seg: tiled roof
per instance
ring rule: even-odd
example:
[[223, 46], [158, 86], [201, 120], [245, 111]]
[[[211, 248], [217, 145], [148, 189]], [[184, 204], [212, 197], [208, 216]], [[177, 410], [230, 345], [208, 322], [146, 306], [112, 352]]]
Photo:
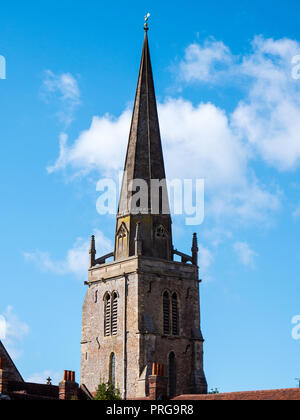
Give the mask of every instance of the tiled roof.
[[4, 346], [2, 342], [0, 340], [0, 358], [2, 358], [4, 363], [7, 374], [7, 376], [9, 380], [22, 382], [24, 380], [23, 379], [15, 365]]
[[269, 390], [242, 392], [227, 393], [219, 394], [195, 395], [182, 395], [173, 399], [176, 400], [191, 400], [189, 401], [198, 400], [300, 400], [300, 388], [291, 389]]

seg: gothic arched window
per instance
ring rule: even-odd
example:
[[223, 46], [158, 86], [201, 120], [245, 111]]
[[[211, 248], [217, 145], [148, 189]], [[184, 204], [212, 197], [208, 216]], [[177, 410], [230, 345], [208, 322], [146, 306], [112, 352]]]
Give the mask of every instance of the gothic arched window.
[[113, 292], [112, 294], [108, 293], [105, 294], [104, 299], [104, 335], [107, 337], [113, 335], [113, 336], [117, 335], [118, 329], [118, 296], [117, 292]]
[[169, 293], [166, 291], [163, 296], [163, 330], [164, 334], [169, 335], [170, 333], [170, 300]]
[[118, 297], [117, 293], [113, 293], [112, 302], [112, 318], [111, 316], [112, 321], [111, 332], [112, 330], [112, 335], [117, 335], [118, 325]]
[[111, 353], [109, 363], [109, 383], [113, 385], [115, 388], [116, 368], [116, 361], [115, 354], [113, 353]]
[[168, 363], [168, 381], [169, 395], [170, 397], [174, 397], [176, 394], [176, 364], [174, 351], [169, 354]]
[[169, 259], [170, 255], [169, 254], [169, 242], [168, 237], [169, 237], [167, 229], [162, 225], [158, 225], [160, 226], [157, 226], [154, 233], [155, 233], [154, 238], [155, 236], [155, 244], [156, 256], [161, 259]]
[[128, 242], [128, 233], [126, 225], [123, 222], [117, 234], [118, 247], [118, 251], [119, 255], [124, 255], [122, 254], [126, 253]]
[[179, 335], [179, 320], [178, 305], [178, 301], [177, 294], [175, 293], [173, 293], [172, 298], [172, 334], [175, 335]]
[[107, 293], [104, 300], [104, 335], [106, 336], [110, 336], [111, 334], [111, 297], [109, 293]]

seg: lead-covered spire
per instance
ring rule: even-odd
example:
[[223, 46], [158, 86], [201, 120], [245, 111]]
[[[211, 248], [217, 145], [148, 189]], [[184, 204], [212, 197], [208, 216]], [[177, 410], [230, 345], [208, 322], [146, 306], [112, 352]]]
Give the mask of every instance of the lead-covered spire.
[[149, 256], [160, 257], [164, 259], [172, 259], [172, 246], [171, 223], [165, 171], [158, 116], [156, 99], [148, 39], [148, 26], [147, 21], [150, 15], [146, 15], [145, 34], [136, 93], [125, 163], [124, 173], [118, 210], [117, 221], [115, 255], [116, 259], [134, 255], [134, 240], [136, 229], [136, 223], [140, 222], [140, 234], [143, 238], [143, 253]]
[[151, 209], [151, 180], [162, 180], [166, 178], [164, 164], [159, 125], [155, 92], [148, 40], [147, 29], [145, 35], [140, 68], [129, 138], [124, 171], [127, 177], [123, 179], [122, 191], [119, 204], [119, 214], [130, 213], [132, 209], [129, 208], [131, 193], [128, 189], [128, 185], [134, 180], [142, 179], [147, 182], [148, 188], [148, 208]]

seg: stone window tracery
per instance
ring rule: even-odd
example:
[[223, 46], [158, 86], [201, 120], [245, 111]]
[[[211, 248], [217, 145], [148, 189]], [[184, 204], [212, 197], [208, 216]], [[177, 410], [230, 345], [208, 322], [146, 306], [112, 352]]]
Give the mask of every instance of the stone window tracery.
[[163, 335], [170, 335], [179, 336], [179, 303], [178, 296], [176, 292], [172, 293], [166, 290], [163, 295]]
[[116, 336], [118, 332], [118, 296], [117, 292], [112, 292], [114, 293], [106, 293], [105, 297], [104, 298], [104, 335], [107, 337], [112, 336]]

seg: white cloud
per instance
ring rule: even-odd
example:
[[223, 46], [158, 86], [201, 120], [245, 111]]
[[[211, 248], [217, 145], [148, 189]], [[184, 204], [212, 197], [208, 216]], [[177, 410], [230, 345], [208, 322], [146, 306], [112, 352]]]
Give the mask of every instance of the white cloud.
[[231, 239], [232, 237], [232, 232], [223, 228], [217, 227], [215, 226], [214, 228], [207, 230], [206, 229], [203, 233], [204, 237], [211, 243], [214, 248], [216, 248], [225, 241]]
[[[239, 57], [232, 54], [227, 46], [215, 40], [208, 40], [203, 45], [194, 43], [186, 49], [185, 56], [178, 66], [181, 78], [190, 83], [195, 82], [216, 83], [221, 81], [225, 84], [229, 81], [242, 90], [244, 96], [230, 116], [224, 110], [211, 103], [194, 104], [184, 99], [168, 99], [159, 105], [159, 114], [168, 178], [205, 178], [206, 216], [223, 217], [227, 216], [235, 221], [260, 221], [269, 223], [270, 216], [280, 208], [282, 193], [278, 187], [265, 185], [256, 177], [252, 163], [261, 159], [266, 163], [275, 167], [279, 171], [296, 169], [300, 161], [300, 83], [292, 77], [292, 57], [300, 53], [300, 44], [288, 39], [276, 40], [256, 37], [252, 43], [250, 52]], [[131, 111], [127, 109], [118, 118], [108, 115], [94, 116], [90, 128], [82, 132], [75, 141], [70, 142], [64, 132], [60, 137], [60, 151], [58, 159], [47, 171], [52, 172], [67, 168], [82, 174], [95, 170], [103, 177], [116, 177], [123, 166], [131, 117]]]
[[212, 278], [210, 272], [210, 268], [214, 260], [214, 257], [211, 251], [206, 247], [199, 243], [198, 248], [199, 248], [198, 261], [200, 273], [202, 280], [206, 282], [212, 281]]
[[[39, 269], [43, 271], [52, 272], [59, 275], [74, 274], [81, 278], [87, 277], [87, 272], [89, 265], [89, 256], [90, 240], [83, 240], [82, 238], [78, 238], [72, 248], [67, 253], [66, 257], [62, 260], [54, 260], [48, 252], [36, 251], [32, 253], [24, 253], [25, 260], [35, 263]], [[97, 230], [95, 232], [97, 254], [99, 257], [113, 251], [113, 245], [109, 239], [107, 239], [101, 231]]]
[[63, 168], [67, 165], [66, 148], [67, 143], [68, 139], [68, 135], [65, 133], [60, 133], [59, 140], [59, 156], [57, 160], [53, 166], [51, 166], [47, 167], [47, 169], [48, 173], [52, 173], [59, 169]]
[[97, 116], [93, 117], [91, 125], [89, 129], [82, 132], [72, 145], [67, 146], [67, 137], [64, 133], [60, 137], [60, 154], [55, 164], [47, 169], [49, 173], [70, 166], [79, 171], [88, 172], [94, 169], [101, 171], [106, 175], [116, 174], [122, 168], [129, 131], [131, 115], [130, 111], [126, 110], [119, 118], [115, 118], [107, 114], [102, 117]]
[[230, 128], [239, 136], [266, 162], [281, 171], [294, 169], [300, 165], [300, 143], [299, 139], [300, 125], [300, 83], [292, 77], [293, 73], [292, 58], [300, 54], [300, 43], [289, 39], [266, 39], [261, 36], [256, 36], [251, 45], [251, 52], [239, 58], [232, 55], [229, 49], [221, 42], [211, 41], [205, 42], [203, 46], [199, 44], [192, 44], [186, 50], [185, 56], [180, 65], [181, 78], [190, 82], [205, 82], [215, 83], [221, 80], [225, 83], [229, 82], [244, 88], [245, 96], [236, 107], [230, 119]]
[[233, 246], [234, 250], [236, 253], [241, 263], [246, 266], [252, 268], [255, 266], [254, 261], [258, 254], [250, 248], [249, 244], [245, 242], [236, 242]]
[[269, 192], [266, 187], [254, 181], [247, 184], [243, 188], [232, 190], [224, 190], [212, 197], [211, 201], [206, 204], [207, 208], [206, 213], [214, 215], [218, 220], [225, 220], [225, 217], [230, 218], [234, 218], [234, 223], [236, 227], [238, 223], [257, 222], [263, 223], [265, 226], [269, 226], [272, 222], [272, 215], [281, 208], [281, 204], [280, 200], [282, 193], [279, 188], [273, 192]]
[[199, 248], [199, 266], [201, 267], [201, 271], [206, 273], [207, 271], [210, 267], [213, 261], [213, 256], [210, 250], [202, 245], [200, 243]]
[[300, 143], [299, 139], [300, 125], [300, 84], [292, 78], [292, 67], [291, 63], [292, 57], [300, 52], [300, 44], [289, 39], [276, 40], [257, 37], [253, 43], [253, 53], [245, 58], [241, 66], [241, 71], [252, 79], [251, 87], [247, 98], [240, 103], [233, 115], [233, 123], [241, 132], [250, 144], [254, 147], [267, 163], [282, 171], [294, 169], [300, 164]]
[[77, 82], [73, 76], [69, 73], [65, 73], [58, 75], [56, 75], [52, 72], [49, 69], [46, 73], [46, 78], [44, 81], [44, 85], [49, 92], [59, 92], [60, 96], [61, 96], [61, 100], [65, 101], [69, 101], [73, 102], [77, 104], [79, 102], [80, 94]]
[[[249, 153], [247, 148], [231, 130], [229, 121], [224, 111], [211, 104], [201, 104], [194, 106], [188, 101], [181, 99], [170, 99], [159, 105], [159, 110], [162, 134], [168, 178], [173, 179], [178, 177], [187, 179], [204, 178], [207, 197], [206, 214], [220, 215], [225, 213], [231, 217], [235, 215], [241, 218], [259, 220], [263, 219], [264, 212], [272, 211], [279, 206], [279, 199], [276, 191], [272, 193], [267, 191], [266, 187], [260, 186], [257, 180], [253, 179], [248, 167]], [[94, 117], [90, 128], [79, 135], [72, 145], [67, 146], [67, 138], [64, 134], [60, 140], [60, 156], [54, 165], [48, 168], [49, 173], [68, 167], [80, 173], [85, 173], [96, 170], [104, 176], [111, 176], [116, 178], [123, 165], [130, 125], [131, 111], [125, 110], [118, 119], [108, 115], [101, 117]]]
[[24, 338], [29, 332], [29, 326], [25, 323], [21, 321], [15, 313], [12, 306], [8, 306], [4, 312], [0, 316], [0, 339], [4, 344], [13, 359], [17, 359], [22, 353], [19, 347], [20, 344]]
[[223, 72], [227, 72], [229, 66], [231, 67], [233, 63], [233, 57], [228, 47], [223, 42], [212, 39], [204, 41], [204, 45], [201, 45], [194, 43], [188, 46], [185, 51], [185, 55], [179, 66], [179, 77], [187, 82], [197, 81], [210, 82], [220, 80]]
[[56, 99], [60, 104], [61, 109], [58, 113], [59, 119], [67, 126], [72, 122], [73, 118], [73, 114], [76, 108], [80, 103], [80, 92], [77, 81], [73, 75], [69, 73], [63, 73], [58, 75], [49, 70], [45, 71], [45, 78], [43, 82], [42, 93], [45, 100], [47, 101], [51, 98], [52, 99]]
[[0, 316], [0, 340], [4, 340], [6, 337], [7, 330], [7, 326], [5, 318], [1, 315]]
[[247, 152], [237, 137], [232, 134], [228, 123], [228, 119], [224, 111], [211, 104], [202, 103], [194, 107], [191, 102], [182, 99], [170, 100], [159, 106], [162, 137], [166, 149], [165, 158], [169, 177], [197, 178], [205, 178], [210, 187], [242, 185], [245, 180], [247, 165]]
[[[182, 99], [176, 100], [169, 100], [159, 106], [159, 110], [163, 142], [167, 152], [165, 156], [169, 178], [178, 177], [179, 173], [181, 178], [194, 177], [205, 177], [211, 185], [242, 184], [245, 180], [247, 160], [247, 151], [235, 136], [231, 132], [225, 112], [211, 104], [200, 104], [195, 107], [188, 101]], [[108, 115], [101, 117], [94, 117], [90, 128], [79, 135], [72, 146], [67, 146], [67, 139], [65, 135], [60, 138], [60, 155], [56, 163], [51, 169], [52, 171], [64, 168], [69, 165], [79, 171], [89, 171], [96, 169], [106, 175], [119, 172], [123, 166], [131, 118], [131, 112], [127, 110], [118, 118], [113, 118]]]

